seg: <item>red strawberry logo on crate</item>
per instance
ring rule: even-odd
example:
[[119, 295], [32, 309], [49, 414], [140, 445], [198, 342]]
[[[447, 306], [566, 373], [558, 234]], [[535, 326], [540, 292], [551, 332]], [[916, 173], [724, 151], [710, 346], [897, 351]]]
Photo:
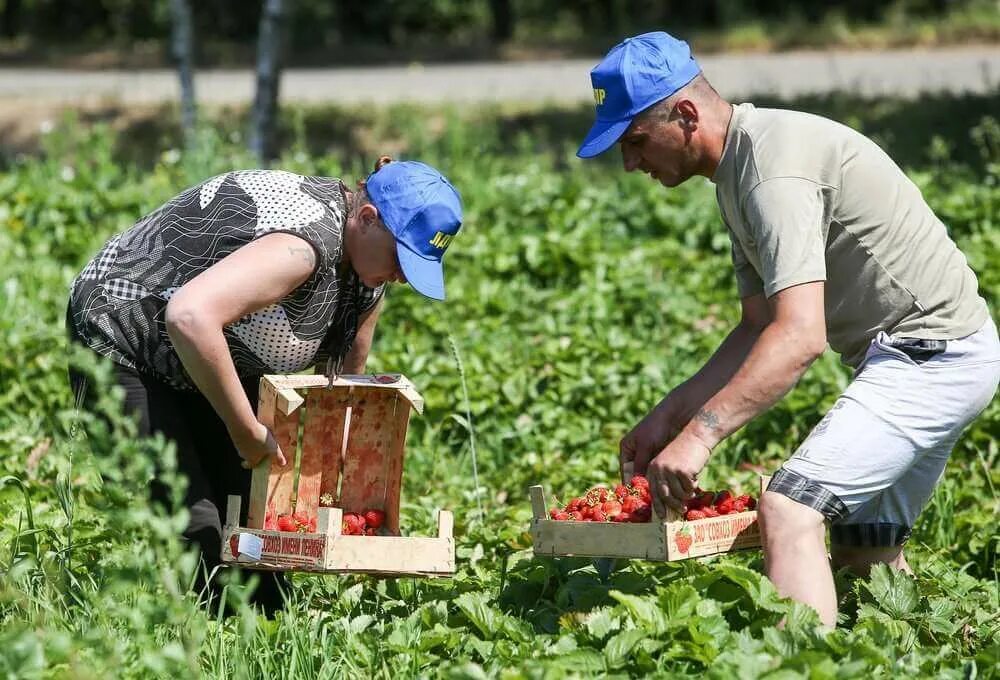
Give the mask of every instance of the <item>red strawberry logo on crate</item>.
[[693, 542], [689, 529], [686, 526], [676, 532], [674, 536], [674, 541], [679, 553], [686, 554], [690, 548]]
[[231, 550], [232, 555], [235, 559], [237, 557], [241, 554], [238, 549], [239, 541], [238, 535], [234, 533], [230, 536], [229, 543]]

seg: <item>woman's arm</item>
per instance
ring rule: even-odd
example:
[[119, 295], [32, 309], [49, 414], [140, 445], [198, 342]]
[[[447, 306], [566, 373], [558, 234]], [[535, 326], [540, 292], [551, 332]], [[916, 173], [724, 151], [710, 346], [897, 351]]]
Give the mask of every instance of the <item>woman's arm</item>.
[[316, 268], [316, 253], [302, 238], [286, 233], [276, 233], [264, 236], [238, 249], [209, 268], [181, 287], [167, 304], [165, 317], [167, 330], [175, 349], [190, 377], [224, 422], [239, 453], [252, 466], [268, 455], [276, 455], [280, 463], [284, 464], [284, 457], [265, 426], [258, 421], [242, 387], [223, 332], [224, 326], [282, 299], [307, 280]]

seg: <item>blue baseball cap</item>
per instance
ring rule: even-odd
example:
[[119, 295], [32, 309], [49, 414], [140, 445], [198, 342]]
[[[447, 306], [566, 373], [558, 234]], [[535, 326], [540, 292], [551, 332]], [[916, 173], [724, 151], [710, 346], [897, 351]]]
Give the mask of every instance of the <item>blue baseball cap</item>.
[[674, 93], [694, 79], [701, 71], [686, 42], [677, 39], [664, 32], [651, 32], [627, 39], [615, 46], [591, 72], [597, 119], [577, 152], [580, 158], [594, 157], [607, 150], [621, 137], [637, 114]]
[[395, 237], [398, 257], [401, 268], [409, 284], [425, 296], [439, 300], [445, 299], [442, 258], [448, 246], [459, 230], [462, 222], [462, 207], [459, 193], [440, 172], [425, 164], [415, 161], [395, 161], [386, 164], [367, 178], [365, 186], [370, 199], [377, 209], [383, 222]]

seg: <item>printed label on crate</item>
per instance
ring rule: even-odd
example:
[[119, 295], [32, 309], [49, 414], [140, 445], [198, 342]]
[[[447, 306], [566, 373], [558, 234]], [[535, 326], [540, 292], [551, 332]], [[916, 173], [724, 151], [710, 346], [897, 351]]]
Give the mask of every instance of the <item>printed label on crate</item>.
[[[230, 538], [233, 556], [238, 558], [241, 554], [250, 559], [259, 560], [261, 556], [263, 545], [263, 541], [260, 537], [253, 534], [242, 532]], [[233, 538], [238, 539], [233, 546]]]
[[725, 549], [733, 547], [746, 547], [759, 544], [760, 535], [755, 513], [740, 513], [727, 517], [710, 520], [699, 520], [683, 523], [673, 532], [671, 539], [678, 552], [683, 555], [688, 554], [693, 547], [698, 551]]
[[[241, 561], [279, 562], [285, 564], [315, 564], [323, 559], [326, 545], [326, 537], [322, 535], [295, 535], [261, 532], [241, 532], [230, 537], [230, 547], [234, 558]], [[244, 541], [251, 541], [257, 539], [260, 544], [255, 554], [243, 549]]]

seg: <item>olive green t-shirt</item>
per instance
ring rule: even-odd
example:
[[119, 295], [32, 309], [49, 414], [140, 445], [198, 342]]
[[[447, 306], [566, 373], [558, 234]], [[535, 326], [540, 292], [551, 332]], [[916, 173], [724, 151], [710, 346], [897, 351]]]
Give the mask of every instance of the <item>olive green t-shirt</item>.
[[825, 280], [825, 310], [828, 342], [847, 365], [858, 367], [872, 338], [880, 331], [902, 336], [929, 339], [955, 339], [977, 331], [989, 317], [985, 301], [977, 294], [977, 281], [965, 258], [915, 186], [879, 146], [853, 129], [819, 116], [742, 104], [735, 105], [720, 163], [712, 179], [723, 218], [732, 242], [732, 257], [741, 298], [762, 293], [769, 297], [790, 286]]

